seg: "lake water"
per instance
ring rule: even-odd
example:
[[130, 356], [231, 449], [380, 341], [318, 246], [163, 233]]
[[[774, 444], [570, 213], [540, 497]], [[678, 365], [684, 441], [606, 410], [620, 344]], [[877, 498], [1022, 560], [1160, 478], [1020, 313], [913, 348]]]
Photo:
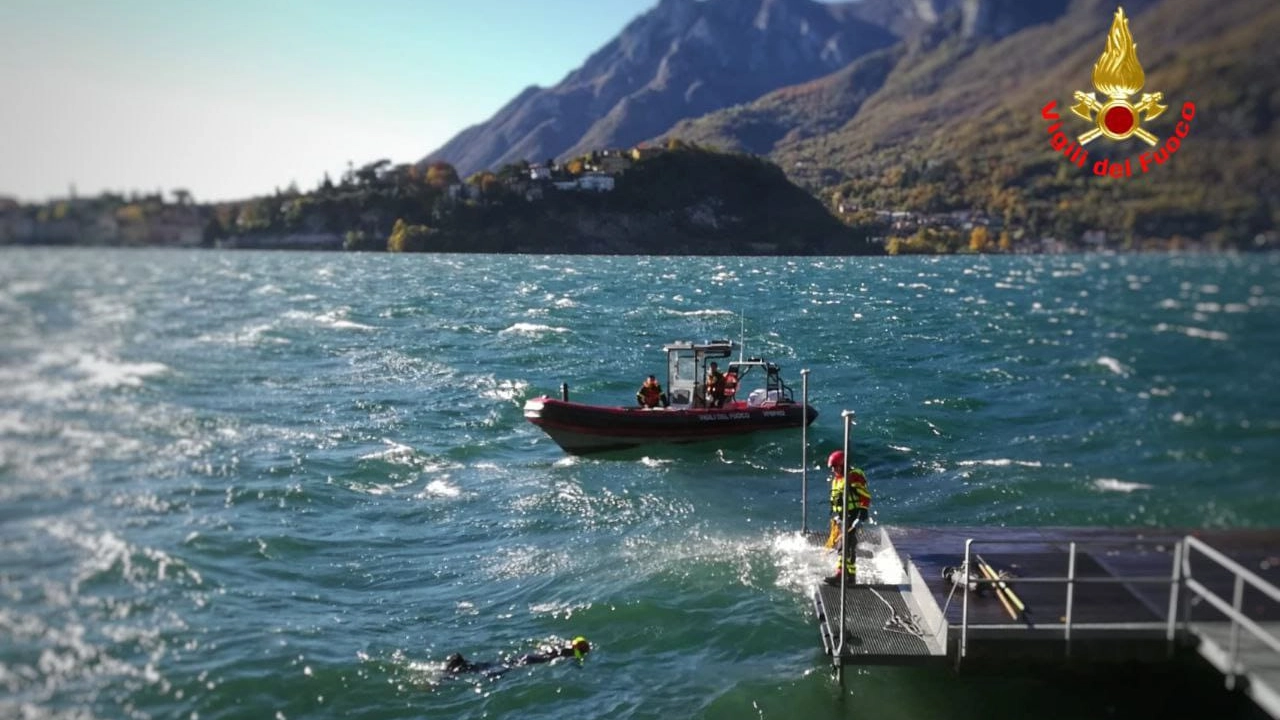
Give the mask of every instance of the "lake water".
[[[803, 367], [820, 416], [810, 430], [811, 524], [825, 519], [822, 457], [842, 443], [841, 409], [857, 411], [853, 448], [873, 487], [875, 521], [887, 525], [1274, 527], [1280, 513], [1280, 255], [879, 258], [703, 258], [342, 254], [12, 249], [0, 253], [0, 716], [22, 718], [952, 718], [1255, 717], [1253, 705], [1221, 690], [1222, 679], [1200, 666], [957, 675], [947, 668], [851, 670], [843, 692], [826, 669], [808, 593], [832, 562], [796, 537], [801, 521], [799, 432], [586, 460], [569, 457], [521, 416], [524, 401], [569, 383], [574, 399], [629, 405], [644, 374], [663, 372], [662, 344], [677, 339], [745, 338], [747, 354], [775, 360], [798, 392]], [[488, 661], [581, 633], [597, 646], [586, 662], [524, 667], [493, 681], [440, 680], [440, 662], [454, 650]]]

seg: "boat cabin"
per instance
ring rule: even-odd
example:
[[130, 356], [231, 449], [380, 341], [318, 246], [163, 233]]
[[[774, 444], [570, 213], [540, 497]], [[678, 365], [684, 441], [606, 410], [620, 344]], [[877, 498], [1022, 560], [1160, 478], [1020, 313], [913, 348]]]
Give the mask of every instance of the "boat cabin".
[[730, 361], [725, 365], [721, 360], [732, 357], [735, 344], [728, 340], [715, 340], [698, 343], [684, 341], [667, 344], [663, 348], [667, 355], [667, 394], [672, 410], [707, 407], [705, 380], [711, 362], [716, 361], [727, 380], [725, 393], [726, 403], [740, 401], [754, 407], [794, 402], [792, 391], [781, 378], [779, 366], [757, 357]]

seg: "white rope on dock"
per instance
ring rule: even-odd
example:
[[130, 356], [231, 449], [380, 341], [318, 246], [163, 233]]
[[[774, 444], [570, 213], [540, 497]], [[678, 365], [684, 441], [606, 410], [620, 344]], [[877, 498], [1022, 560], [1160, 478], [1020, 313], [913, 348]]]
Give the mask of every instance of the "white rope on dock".
[[920, 618], [913, 614], [909, 618], [905, 618], [895, 610], [891, 604], [886, 600], [873, 588], [867, 588], [890, 610], [890, 617], [883, 626], [886, 631], [912, 635], [921, 638], [925, 635], [919, 624]]

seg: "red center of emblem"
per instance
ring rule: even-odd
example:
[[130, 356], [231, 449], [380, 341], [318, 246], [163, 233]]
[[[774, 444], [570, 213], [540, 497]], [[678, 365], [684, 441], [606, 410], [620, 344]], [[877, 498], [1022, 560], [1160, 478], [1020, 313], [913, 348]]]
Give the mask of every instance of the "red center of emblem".
[[1134, 127], [1136, 123], [1136, 119], [1132, 110], [1126, 106], [1120, 105], [1109, 108], [1106, 112], [1104, 118], [1104, 124], [1107, 130], [1114, 135], [1121, 136], [1130, 132]]

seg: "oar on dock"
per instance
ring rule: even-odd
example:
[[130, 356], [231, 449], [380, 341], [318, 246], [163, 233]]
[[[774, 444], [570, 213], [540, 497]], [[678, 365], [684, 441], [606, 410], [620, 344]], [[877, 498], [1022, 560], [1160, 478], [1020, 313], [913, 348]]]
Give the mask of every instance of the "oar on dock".
[[1016, 620], [1019, 614], [1030, 626], [1031, 622], [1025, 605], [1012, 589], [1001, 578], [991, 565], [980, 555], [975, 555], [979, 569], [985, 577], [992, 581], [997, 595], [1010, 613], [1012, 618]]

